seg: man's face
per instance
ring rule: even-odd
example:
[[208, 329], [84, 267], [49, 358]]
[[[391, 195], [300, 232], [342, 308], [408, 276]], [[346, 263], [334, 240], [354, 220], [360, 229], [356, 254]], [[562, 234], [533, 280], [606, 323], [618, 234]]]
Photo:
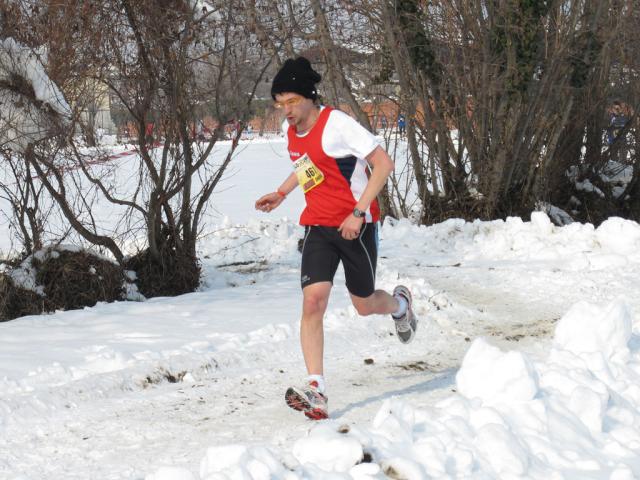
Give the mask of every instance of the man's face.
[[620, 105], [614, 105], [613, 110], [614, 114], [619, 115], [621, 113], [621, 109]]
[[282, 111], [289, 124], [295, 127], [305, 123], [305, 122], [313, 112], [314, 104], [312, 100], [295, 93], [284, 92], [286, 93], [276, 94], [274, 106]]

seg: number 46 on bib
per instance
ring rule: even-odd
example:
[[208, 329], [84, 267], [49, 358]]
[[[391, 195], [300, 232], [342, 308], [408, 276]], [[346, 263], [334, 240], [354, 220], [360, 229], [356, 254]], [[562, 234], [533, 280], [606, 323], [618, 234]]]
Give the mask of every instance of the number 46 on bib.
[[316, 166], [308, 155], [306, 153], [292, 164], [293, 165], [297, 176], [298, 182], [304, 193], [306, 193], [324, 181], [324, 176], [321, 170]]

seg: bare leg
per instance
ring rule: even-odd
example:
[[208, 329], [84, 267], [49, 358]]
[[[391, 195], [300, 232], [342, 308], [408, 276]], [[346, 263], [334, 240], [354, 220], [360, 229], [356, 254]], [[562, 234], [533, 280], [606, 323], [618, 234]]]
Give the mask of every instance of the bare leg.
[[303, 308], [300, 333], [302, 350], [307, 370], [309, 375], [323, 375], [323, 347], [324, 343], [323, 328], [323, 317], [327, 307], [330, 293], [332, 286], [332, 282], [319, 282], [308, 286], [303, 289]]
[[398, 301], [390, 294], [382, 290], [376, 290], [373, 294], [368, 297], [359, 297], [351, 294], [351, 300], [359, 315], [364, 316], [375, 314], [391, 314], [397, 311], [399, 307]]

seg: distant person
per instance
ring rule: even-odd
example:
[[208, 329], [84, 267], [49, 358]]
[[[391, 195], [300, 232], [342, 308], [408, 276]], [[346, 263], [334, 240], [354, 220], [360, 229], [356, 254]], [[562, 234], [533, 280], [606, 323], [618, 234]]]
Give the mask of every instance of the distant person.
[[268, 213], [278, 207], [291, 192], [300, 185], [307, 203], [299, 221], [306, 229], [302, 249], [301, 282], [303, 301], [300, 335], [302, 349], [308, 375], [306, 383], [299, 387], [290, 387], [284, 395], [287, 405], [313, 419], [328, 418], [328, 409], [323, 367], [324, 338], [323, 321], [338, 264], [342, 262], [352, 303], [360, 315], [387, 314], [392, 316], [399, 341], [408, 344], [414, 337], [417, 321], [412, 309], [412, 297], [406, 286], [396, 286], [393, 295], [374, 288], [377, 253], [377, 224], [380, 213], [376, 198], [394, 167], [392, 160], [378, 144], [374, 136], [350, 116], [338, 110], [318, 105], [316, 84], [322, 79], [305, 57], [287, 60], [274, 78], [271, 91], [275, 107], [284, 113], [286, 120], [283, 125], [288, 141], [288, 150], [295, 171], [273, 192], [265, 195], [256, 201], [255, 208]]
[[398, 126], [398, 131], [399, 135], [404, 136], [406, 129], [406, 122], [404, 114], [400, 114], [398, 118], [397, 124]]
[[145, 138], [146, 144], [152, 146], [154, 142], [154, 124], [152, 123], [147, 123], [145, 131]]
[[607, 142], [610, 147], [613, 146], [614, 150], [614, 154], [612, 158], [620, 161], [626, 159], [626, 135], [622, 133], [627, 124], [629, 119], [623, 110], [622, 104], [618, 101], [614, 101], [612, 106], [609, 124], [607, 131]]

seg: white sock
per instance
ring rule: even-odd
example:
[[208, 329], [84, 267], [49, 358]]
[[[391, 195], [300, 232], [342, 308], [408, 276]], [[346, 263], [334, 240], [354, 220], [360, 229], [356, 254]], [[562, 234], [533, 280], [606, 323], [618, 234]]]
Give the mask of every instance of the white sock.
[[317, 386], [316, 390], [320, 393], [324, 393], [325, 391], [325, 381], [323, 375], [310, 375], [306, 378], [308, 382], [316, 382], [318, 386]]
[[394, 298], [398, 301], [399, 305], [398, 309], [396, 312], [392, 313], [392, 317], [399, 318], [405, 314], [407, 310], [408, 304], [407, 300], [402, 296], [397, 295], [399, 296], [394, 296]]

